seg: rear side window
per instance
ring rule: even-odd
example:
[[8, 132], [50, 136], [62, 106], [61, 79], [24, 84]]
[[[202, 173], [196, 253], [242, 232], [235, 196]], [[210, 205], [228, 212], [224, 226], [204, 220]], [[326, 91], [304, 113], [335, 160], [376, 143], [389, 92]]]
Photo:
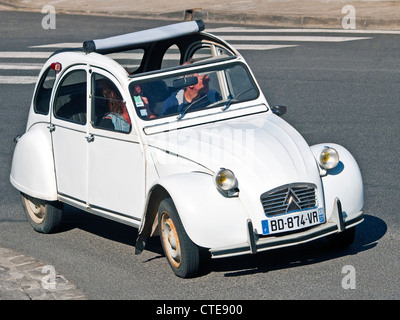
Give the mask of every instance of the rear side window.
[[49, 67], [43, 75], [39, 83], [34, 103], [34, 109], [36, 113], [43, 114], [47, 115], [49, 111], [49, 107], [51, 94], [55, 80], [56, 72]]
[[108, 55], [111, 59], [113, 59], [125, 68], [125, 69], [129, 74], [133, 74], [141, 71], [140, 70], [145, 51], [142, 49], [135, 49], [133, 50], [129, 50], [117, 53], [113, 53]]
[[173, 67], [179, 66], [181, 64], [180, 62], [181, 58], [181, 54], [178, 46], [174, 44], [168, 48], [163, 57], [161, 68], [163, 69]]
[[64, 77], [58, 88], [54, 104], [54, 114], [57, 118], [80, 124], [86, 124], [87, 104], [87, 85], [86, 70], [74, 70]]

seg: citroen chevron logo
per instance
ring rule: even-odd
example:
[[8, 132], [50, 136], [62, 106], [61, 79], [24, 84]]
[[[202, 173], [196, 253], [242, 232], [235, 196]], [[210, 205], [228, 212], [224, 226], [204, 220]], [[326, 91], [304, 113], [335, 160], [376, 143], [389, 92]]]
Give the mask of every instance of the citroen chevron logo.
[[286, 213], [297, 210], [301, 209], [301, 207], [299, 204], [301, 201], [297, 196], [293, 190], [292, 188], [289, 188], [287, 195], [284, 201], [284, 203], [286, 206]]

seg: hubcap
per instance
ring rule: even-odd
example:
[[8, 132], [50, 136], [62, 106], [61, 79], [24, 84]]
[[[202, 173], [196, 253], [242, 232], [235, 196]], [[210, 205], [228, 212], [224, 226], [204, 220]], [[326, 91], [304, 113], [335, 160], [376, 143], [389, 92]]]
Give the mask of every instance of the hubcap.
[[24, 198], [24, 199], [28, 213], [31, 218], [35, 223], [39, 224], [43, 222], [45, 217], [45, 207], [43, 203], [40, 200], [36, 199], [28, 198]]
[[169, 260], [174, 267], [177, 268], [181, 265], [181, 251], [179, 239], [177, 231], [175, 226], [171, 218], [167, 212], [163, 212], [161, 222], [161, 232], [163, 244]]

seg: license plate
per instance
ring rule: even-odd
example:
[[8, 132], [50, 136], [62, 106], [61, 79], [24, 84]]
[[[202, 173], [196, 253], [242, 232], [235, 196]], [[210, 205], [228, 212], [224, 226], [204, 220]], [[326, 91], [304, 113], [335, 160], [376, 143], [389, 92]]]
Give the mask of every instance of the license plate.
[[308, 227], [313, 226], [324, 223], [325, 221], [324, 209], [322, 208], [313, 210], [294, 213], [271, 218], [262, 221], [262, 227], [264, 235], [284, 232], [302, 229]]

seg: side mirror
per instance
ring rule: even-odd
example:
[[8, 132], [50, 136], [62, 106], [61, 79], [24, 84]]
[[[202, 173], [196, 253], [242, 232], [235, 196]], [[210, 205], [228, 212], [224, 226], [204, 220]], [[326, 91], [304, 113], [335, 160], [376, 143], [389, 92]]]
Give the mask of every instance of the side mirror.
[[279, 116], [281, 116], [285, 114], [287, 110], [287, 107], [285, 106], [276, 105], [271, 107], [271, 111], [275, 114]]
[[174, 88], [179, 89], [190, 86], [195, 85], [198, 83], [198, 78], [195, 76], [186, 76], [188, 77], [184, 77], [176, 79], [173, 82], [173, 86]]

